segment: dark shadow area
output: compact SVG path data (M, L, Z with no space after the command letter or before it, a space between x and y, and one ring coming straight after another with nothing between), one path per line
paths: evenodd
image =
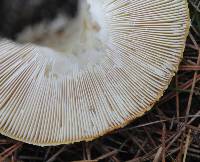
M42 21L50 21L55 18L58 14L63 14L67 16L68 17L72 18L76 16L78 9L78 0L1 0L0 3L0 13L1 17L0 30L0 36L12 39L16 39L17 34L22 31L25 27L33 25L38 23Z

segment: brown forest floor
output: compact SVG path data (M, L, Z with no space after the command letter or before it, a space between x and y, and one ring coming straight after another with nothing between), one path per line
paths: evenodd
M4 136L0 136L0 162L59 162L82 161L89 162L93 161L112 162L146 162L150 161L157 162L200 162L200 72L200 0L190 0L191 18L192 24L186 45L186 49L184 54L184 58L180 66L179 71L165 94L162 98L151 111L141 118L124 128L116 131L110 134L88 143L83 142L71 145L64 145L53 147L39 147L30 145L15 141ZM198 10L197 3L199 3L199 8Z

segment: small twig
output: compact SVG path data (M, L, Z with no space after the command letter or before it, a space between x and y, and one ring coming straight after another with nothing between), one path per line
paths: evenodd
M43 158L41 157L27 156L19 156L19 159L22 160L32 160L43 161Z
M138 141L137 139L129 134L129 136L131 139L140 149L141 150L146 154L147 153L144 148Z
M200 34L195 27L191 24L191 27L197 36L200 37Z
M189 129L189 132L188 132L186 141L184 154L183 161L184 162L186 162L186 159L188 150L190 143L190 139L191 129Z
M187 156L194 157L197 159L200 159L200 154L188 153Z
M65 151L66 147L66 145L64 146L55 154L46 162L53 162L57 157L58 156Z
M87 160L91 160L91 149L89 143L85 143L85 149L87 157Z
M48 148L44 157L43 161L45 162L47 159L50 153L51 149L51 147L48 147Z
M108 153L101 156L95 159L97 161L105 159L118 153L118 150L114 150L110 152L108 152Z
M159 105L164 103L172 99L176 96L176 92L171 92L169 93L162 98L158 104L159 104ZM179 86L179 88L185 90L191 87L193 83L194 79L191 79L189 80L183 84ZM196 82L200 81L200 74L198 74L196 78Z
M198 75L197 71L196 71L193 78L192 86L189 98L186 111L186 120L184 121L187 121L187 117L189 114L191 108L193 93L194 95L194 90L196 83L197 79L197 75ZM197 62L197 65L200 65L200 50L199 51L198 50L199 54Z
M176 92L176 110L177 118L179 118L180 114L180 109L179 98L179 94L180 93ZM178 81L178 76L176 76L176 88L180 87L179 86Z
M163 127L162 136L162 162L165 162L165 156L166 154L165 145L166 141L165 143L166 131L166 127L165 123L163 123Z
M157 152L153 161L154 162L159 162L160 160L160 159L163 149L164 148L160 147Z
M142 148L145 147L148 141L147 137L142 144ZM139 156L142 150L140 149L139 149L136 154L134 158L135 159Z
M156 144L151 135L149 132L149 130L148 132L145 126L144 128L143 128L145 132L147 135L147 136L153 145L155 148L156 146Z
M17 143L4 151L5 152L0 153L0 162L5 160L5 159L11 155L12 155L12 153L16 151L18 149L24 144L20 142L18 143Z
M181 137L180 146L180 150L178 154L176 160L177 158L177 162L182 162L182 157L184 146L185 132ZM179 141L178 140L178 142L179 142Z
M107 156L105 158L107 158L111 156L111 158L113 161L119 162L119 160L114 156L119 153L121 150L117 150L117 152L114 154L113 155L107 154L110 153L110 150L109 149L107 149L107 147L104 147L105 146L100 143L100 142L97 142L99 146L100 145L101 148L104 152L106 152L106 155L109 155L108 157ZM99 158L104 158L103 156L104 156L105 154L101 156ZM98 146L95 147L100 148ZM122 149L120 145L120 148ZM124 144L122 144L123 146ZM116 149L114 151L116 151ZM97 159L99 159L97 158ZM98 160L97 160L98 161Z
M164 123L162 122L167 122L172 120L172 118L167 118L163 120L159 120L143 124L132 127L122 129L116 132L112 132L114 133L123 132L130 130L137 129L137 128L141 128L152 125L157 124ZM188 118L197 119L195 118L200 117L200 112L198 112L194 115L188 115ZM177 118L174 118L174 120L181 119L185 119L185 116Z
M181 65L179 68L180 71L200 71L200 66L196 65L197 66L189 65Z
M184 125L175 136L174 138L173 136L173 138L166 147L166 151L167 150L170 148L168 147L172 147L171 146L181 135L184 130L185 132L186 126ZM196 118L196 117L191 118L193 119L189 119L191 120L187 123L188 125L192 123ZM199 110L196 114L196 115L200 115L200 111Z

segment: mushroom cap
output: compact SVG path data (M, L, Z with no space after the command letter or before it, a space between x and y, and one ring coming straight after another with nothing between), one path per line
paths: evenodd
M178 67L181 60L185 45L185 41L189 31L190 22L187 0L99 0L86 0L90 7L86 7L90 14L86 13L86 17L81 18L82 25L75 23L74 27L81 26L84 30L85 34L82 41L81 33L77 30L64 46L64 51L55 50L48 47L36 45L33 43L17 43L10 40L0 39L0 133L12 138L32 144L43 146L50 145L67 144L82 141L89 141L115 129L123 127L133 120L141 116L153 106L159 99L167 88ZM89 25L85 24L85 18L91 19Z

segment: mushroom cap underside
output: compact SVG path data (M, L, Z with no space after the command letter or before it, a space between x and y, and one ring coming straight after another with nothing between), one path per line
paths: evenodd
M90 40L77 43L78 39L74 39L74 44L73 49L67 51L67 56L61 52L47 47L36 45L32 43L23 44L4 39L0 40L0 133L12 138L29 143L42 146L51 145L66 144L81 141L88 141L103 135L115 129L123 127L131 121L141 116L153 106L159 99L167 88L178 67L181 60L185 45L185 41L189 31L190 22L187 0L149 0L145 1L141 0L87 0L88 8L91 16L85 15L94 22L91 26L87 27L87 33L85 38ZM99 30L91 32L94 28Z

